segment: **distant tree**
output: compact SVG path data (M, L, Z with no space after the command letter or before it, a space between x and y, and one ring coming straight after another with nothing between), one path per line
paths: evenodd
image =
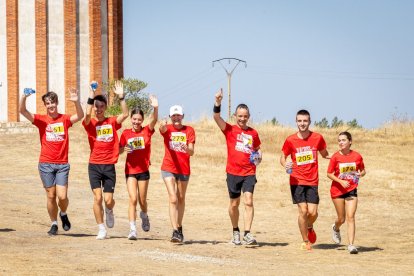
M279 125L279 123L277 119L275 118L277 117L273 117L271 121L271 124L275 126L275 125Z
M322 128L329 128L329 123L327 119L325 118L327 117L325 117L320 120L322 121L317 121L313 124L316 126Z
M355 119L354 119L350 121L349 121L346 123L348 127L349 126L351 128L362 128L362 126L357 123L359 122Z
M147 93L143 93L142 90L147 87L147 83L134 78L129 78L125 79L120 79L124 85L124 95L127 105L130 110L138 106L145 114L149 114L151 110L151 106L149 102L149 97ZM121 113L120 102L117 96L115 95L109 105L107 111L108 114L113 115L117 115ZM110 82L105 85L106 88L109 93L111 99L111 92L115 82L115 80L111 80Z
M343 126L344 124L343 120L339 120L337 116L336 116L332 119L330 127L333 128L337 128Z

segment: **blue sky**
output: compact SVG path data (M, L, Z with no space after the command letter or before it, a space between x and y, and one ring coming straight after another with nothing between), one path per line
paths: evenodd
M160 116L167 116L169 105L178 104L183 105L187 120L196 120L203 116L211 116L215 93L221 86L225 93L222 110L223 117L227 119L227 75L219 64L212 66L212 60L229 57L246 60L247 68L239 64L232 76L232 112L238 103L245 103L249 106L253 122L259 122L276 118L281 124L294 125L296 111L304 108L309 110L313 121L319 121L325 116L330 122L335 115L345 121L355 119L366 128L376 128L396 115L414 119L414 81L414 1L407 0L311 1L266 1L202 0L148 1L124 0L124 76L137 78L148 83L145 92L157 95L160 102ZM229 71L235 63L227 64Z

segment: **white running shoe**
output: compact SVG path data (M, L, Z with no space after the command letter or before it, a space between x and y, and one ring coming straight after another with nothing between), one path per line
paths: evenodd
M111 210L105 207L106 219L106 224L108 228L113 228L114 226L114 215L113 210Z
M350 254L358 254L358 250L357 249L354 245L350 244L349 246L348 244L348 250Z
M339 244L341 243L341 238L340 231L336 231L335 226L335 224L333 224L332 227L332 238L334 242L334 243Z
M140 217L142 221L141 226L142 226L142 230L146 232L148 232L150 229L150 223L149 218L147 214L141 211L140 213Z
M243 238L244 244L249 245L257 245L257 241L256 240L251 233L246 234Z
M100 231L99 229L98 235L96 237L97 240L102 240L106 239L107 235L107 231L105 229L101 229Z
M233 237L231 241L231 243L233 243L235 245L241 245L240 236L240 232L238 231L233 231Z
M136 230L130 229L130 231L128 237L129 240L137 240L137 234Z

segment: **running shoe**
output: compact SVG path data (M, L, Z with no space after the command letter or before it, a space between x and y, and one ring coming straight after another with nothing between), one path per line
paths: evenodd
M249 245L257 245L257 241L256 240L251 233L247 233L243 238L244 244Z
M333 224L332 227L332 238L335 244L340 244L341 242L341 237L339 229L338 231L336 231L335 224Z
M307 251L310 252L312 251L312 247L310 242L308 240L307 242L303 242L301 245L301 250Z
M350 254L358 254L358 250L357 249L354 245L350 244L349 246L348 244L348 250Z
M317 238L316 232L314 231L313 227L309 228L308 227L308 231L307 236L310 243L313 244L316 242Z
M106 239L107 235L107 231L105 229L101 229L100 231L99 229L98 235L96 237L97 240L102 240Z
M129 240L137 240L137 234L136 230L130 229L130 231L128 237Z
M233 237L231 241L234 245L241 245L240 236L240 232L238 231L233 231Z
M69 220L67 215L61 215L60 211L59 213L59 217L60 216L62 222L62 226L65 231L66 231L70 230L71 226L71 224Z
M184 241L184 235L183 234L182 227L179 227L178 230L180 241L182 244Z
M52 224L50 229L47 233L50 235L48 236L53 236L57 235L58 231L58 225L54 224Z
M149 218L147 214L141 211L140 213L140 217L142 221L141 226L142 226L142 230L146 232L148 232L150 229L150 223Z
M180 232L179 234L178 230L173 230L172 236L170 241L174 243L177 243L181 241L180 236Z
M105 207L106 219L106 224L108 228L113 228L114 226L114 217L113 210L111 210Z

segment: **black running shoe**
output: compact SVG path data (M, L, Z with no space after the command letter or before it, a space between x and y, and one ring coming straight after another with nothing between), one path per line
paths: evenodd
M182 229L182 228L181 226L178 230L180 242L183 243L184 241L184 237Z
M53 224L50 229L47 233L50 235L48 236L52 236L57 235L58 231L58 226L55 224Z
M70 230L71 226L71 224L69 220L67 215L63 215L63 217L59 212L60 219L61 217L62 225L63 229L66 231Z
M174 230L172 234L171 240L170 241L174 243L176 243L180 242L180 233L176 230Z

